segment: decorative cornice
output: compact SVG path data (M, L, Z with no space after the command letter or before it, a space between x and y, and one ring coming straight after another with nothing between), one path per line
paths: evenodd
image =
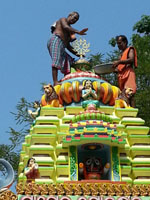
M124 182L101 181L93 180L88 180L83 181L70 181L62 183L54 184L44 184L40 185L35 183L30 183L23 186L20 182L17 186L17 194L28 195L86 195L99 196L103 195L108 196L150 196L150 185L138 184L140 185L133 185L127 184Z
M17 195L10 191L11 190L7 190L5 191L0 193L0 200L17 200L18 199Z

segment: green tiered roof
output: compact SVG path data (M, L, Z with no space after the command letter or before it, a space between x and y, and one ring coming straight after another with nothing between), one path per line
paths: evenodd
M39 166L40 178L35 180L35 184L53 184L53 186L62 183L63 185L68 181L80 182L78 174L79 171L78 164L79 155L78 154L79 149L87 145L85 144L97 144L106 147L107 151L106 156L109 155L110 167L109 177L107 180L103 180L104 182L111 181L112 184L124 182L130 184L150 184L150 144L149 127L144 126L145 121L138 117L138 109L131 108L117 108L113 105L109 105L109 101L105 105L102 99L99 99L100 105L97 109L92 111L83 109L81 97L76 103L72 98L72 103L63 102L63 107L41 107L40 114L35 120L30 130L30 134L25 137L25 141L22 145L22 150L20 156L19 171L18 180L19 184L25 185L26 177L22 171L25 167L29 158L34 157ZM81 78L76 79L65 79L63 83L67 84L67 80L71 85L71 83ZM94 81L101 82L101 81L98 77L94 77ZM95 156L100 156L100 150L97 150ZM81 86L86 77L80 79ZM103 81L102 84L108 84ZM110 100L112 98L110 94Z

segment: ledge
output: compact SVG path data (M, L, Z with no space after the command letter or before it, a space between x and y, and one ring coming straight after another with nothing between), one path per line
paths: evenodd
M116 108L115 111L116 116L121 117L119 118L126 117L136 117L138 112L138 109L130 108Z
M40 114L42 116L57 116L58 118L62 118L64 115L64 108L62 107L63 108L59 107L47 107L43 106L45 107L41 107Z

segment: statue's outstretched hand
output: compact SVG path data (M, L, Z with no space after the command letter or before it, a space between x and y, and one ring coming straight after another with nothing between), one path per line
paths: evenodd
M79 33L79 35L86 35L86 33L85 33L88 29L89 28L86 28L82 29Z

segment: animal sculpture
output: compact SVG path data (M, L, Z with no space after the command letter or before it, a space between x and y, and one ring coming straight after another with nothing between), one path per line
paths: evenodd
M130 88L126 88L124 89L123 89L121 93L120 93L118 97L115 101L115 107L118 108L130 108L131 107L130 104L130 100L133 94L133 90Z
M59 104L59 102L58 97L54 88L51 84L47 84L49 85L44 85L44 93L46 93L42 96L41 101L41 106L57 107L61 106Z

